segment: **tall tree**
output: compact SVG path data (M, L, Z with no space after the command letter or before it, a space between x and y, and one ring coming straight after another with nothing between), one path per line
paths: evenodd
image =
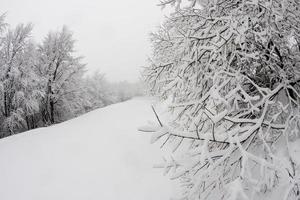
M44 80L44 86L45 96L42 103L43 122L52 124L59 121L56 117L62 118L66 108L70 112L78 105L74 102L79 99L73 97L80 89L79 81L82 76L84 71L83 68L84 66L81 62L82 57L76 57L74 54L74 40L72 37L72 33L65 27L59 32L50 32L38 49L39 55L39 74Z
M4 136L7 134L12 134L19 130L21 130L29 126L29 125L25 119L38 111L38 105L39 97L42 95L36 86L37 86L39 79L34 72L35 64L35 46L30 40L30 36L32 28L32 24L25 25L21 24L12 30L8 30L6 34L1 39L1 50L0 48L1 56L1 74L0 78L1 92L1 97L2 101L0 106L2 114L4 118L2 126L4 128L3 132Z

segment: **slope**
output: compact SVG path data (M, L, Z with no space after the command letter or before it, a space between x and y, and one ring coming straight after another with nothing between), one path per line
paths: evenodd
M160 161L160 152L156 147L149 144L149 136L139 133L137 127L146 123L147 120L154 120L149 100L142 98L138 98L129 101L102 108L72 120L50 127L37 129L0 140L0 200L121 200L156 200L169 199L173 189L166 177L162 177L161 170L157 170L152 167L155 162Z

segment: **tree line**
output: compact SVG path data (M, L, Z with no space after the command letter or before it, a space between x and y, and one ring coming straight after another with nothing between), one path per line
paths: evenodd
M36 43L33 39L32 34L33 24L19 24L15 28L11 28L5 21L5 15L0 16L0 138L35 128L46 126L67 120L97 108L128 99L140 92L134 87L138 84L131 84L127 82L122 82L122 88L115 84L109 83L101 73L97 72L91 75L86 75L86 69L81 56L77 56L74 47L75 41L71 31L65 26L59 31L48 33L41 43Z

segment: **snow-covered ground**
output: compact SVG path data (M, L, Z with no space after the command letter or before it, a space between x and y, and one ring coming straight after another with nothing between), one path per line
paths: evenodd
M150 106L150 101L144 98L138 98L96 110L80 117L51 127L42 128L27 132L0 140L0 200L7 200L168 200L175 189L170 183L167 177L163 177L161 169L154 169L153 165L161 160L161 152L157 147L149 144L149 135L137 131L137 127L144 124L149 120L156 121Z

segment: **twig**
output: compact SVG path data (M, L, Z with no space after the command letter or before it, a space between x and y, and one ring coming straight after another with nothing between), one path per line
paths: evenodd
M158 115L155 110L153 105L151 106L154 113L161 127L163 127L163 125L158 116Z

